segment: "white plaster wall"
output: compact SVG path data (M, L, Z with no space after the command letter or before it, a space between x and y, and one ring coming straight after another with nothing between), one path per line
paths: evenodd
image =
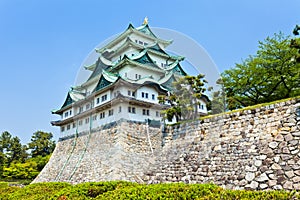
M139 88L138 88L136 93L136 98L143 101L154 103L158 103L158 98L157 100L158 93L155 89L147 86L143 86ZM148 98L142 97L142 92L147 93L148 93ZM153 93L155 97L153 101L152 97L152 95Z
M202 113L207 114L208 110L207 112L207 107L205 102L201 99L198 101L200 102L200 106L198 108L198 112ZM201 105L203 105L203 109L202 110Z
M141 42L151 44L155 42L155 41L145 37L132 33L130 37L133 42L136 42L134 41L138 40L138 45L139 43L140 40Z
M94 107L100 106L101 105L111 100L111 91L109 90L105 92L97 95L96 97L95 95L94 102ZM107 95L107 99L104 101L102 101L102 96L105 96L103 95ZM99 98L99 103L97 103L97 98Z

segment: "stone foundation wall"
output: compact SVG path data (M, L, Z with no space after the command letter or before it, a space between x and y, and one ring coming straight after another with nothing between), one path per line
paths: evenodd
M239 189L275 189L300 190L300 119L297 115L297 110L300 106L300 100L296 99L258 108L217 116L199 121L184 124L180 126L168 127L162 132L160 128L149 128L150 142L147 136L147 126L142 124L123 122L109 129L98 131L78 137L58 142L57 146L49 162L34 182L55 181L66 181L74 183L89 181L116 180L124 180L148 183L171 182L203 183L212 182L226 188Z

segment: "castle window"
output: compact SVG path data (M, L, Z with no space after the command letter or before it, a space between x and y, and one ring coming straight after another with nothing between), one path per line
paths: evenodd
M119 93L120 95L120 91L116 91L115 93L114 91L114 97L116 97Z
M107 100L107 93L105 96L104 94L101 98L101 100L102 102Z
M100 99L99 96L96 100L96 103L99 104L100 103Z
M141 75L138 75L138 78L141 79Z
M87 104L86 106L86 110L90 109L90 104Z
M160 116L158 111L156 111L156 117L159 117Z
M149 110L147 109L143 109L142 112L143 115L145 115L149 116L150 114Z
M103 113L100 113L100 119L106 118L105 117L105 112L101 112Z
M112 116L113 115L113 111L115 110L112 109L110 110L109 111L109 116Z
M90 118L86 118L85 121L86 124L88 124L90 120L88 119Z
M76 128L76 123L73 123L73 128Z
M127 77L127 72L125 72L125 77Z
M144 43L145 46L149 44L145 42Z
M70 117L72 114L72 110L70 110L69 113Z
M97 119L97 115L94 115L93 117L93 121L96 121Z
M65 117L68 117L68 114L70 113L66 112L65 115Z
M152 100L155 100L155 96L156 95L152 94Z
M70 126L71 127L69 123L67 126L67 130L70 130Z
M148 98L148 93L145 93L145 98Z
M142 98L146 97L145 96L145 93L143 91L142 93Z
M61 132L64 132L65 131L65 127L63 125L61 128Z
M83 108L82 105L79 109L79 113L83 112Z
M128 96L131 96L131 92L132 91L128 90Z
M132 91L132 96L135 97L135 93L136 92Z
M138 43L138 40L135 40L136 43Z
M131 113L135 114L136 112L136 108L134 107L128 107L128 112Z
M78 120L80 121L78 123L80 127L82 124L82 120Z
M139 41L139 44L143 45L143 42L141 41Z
M198 106L200 107L198 108L203 110L204 109L204 105L202 104L201 104Z
M119 105L119 113L121 113L122 109L121 105L120 107Z

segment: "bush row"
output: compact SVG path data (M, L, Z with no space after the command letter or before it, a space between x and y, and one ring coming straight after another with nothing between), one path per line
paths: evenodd
M79 200L92 199L119 199L117 200L126 199L186 199L252 199L300 199L300 195L296 192L278 191L256 191L234 190L225 190L218 186L211 184L188 184L180 183L147 185L120 181L113 181L109 182L85 183L74 185L67 183L42 183L32 184L21 188L8 186L8 184L2 183L0 189L0 199L7 200L14 199L23 200L40 200L44 199L61 200L74 200L81 199Z

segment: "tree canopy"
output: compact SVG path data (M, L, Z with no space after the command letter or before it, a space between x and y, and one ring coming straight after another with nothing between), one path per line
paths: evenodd
M0 136L0 178L13 179L32 179L38 175L38 174L47 163L55 147L55 143L52 139L53 135L49 133L38 131L33 134L30 143L26 145L22 145L19 138L17 136L13 137L9 132L5 131ZM31 150L30 155L26 150Z
M255 55L250 56L241 63L236 65L235 67L225 71L221 74L227 98L227 101L229 109L234 109L257 104L300 95L300 78L299 63L297 63L295 59L297 55L297 49L291 47L291 38L280 32L272 37L268 37L263 41L259 43L258 50Z
M53 136L52 133L42 132L43 131L38 131L32 134L31 142L28 145L29 149L31 149L31 153L32 157L41 156L46 156L52 153L55 147L55 142L52 140L51 140Z
M177 121L183 120L194 119L198 116L198 112L199 100L202 96L206 89L204 86L207 82L204 78L204 75L200 74L196 76L185 76L174 82L173 83L173 91L168 95L159 96L158 98L160 103L169 103L170 107L163 111L165 118L172 122L173 117L175 117Z

